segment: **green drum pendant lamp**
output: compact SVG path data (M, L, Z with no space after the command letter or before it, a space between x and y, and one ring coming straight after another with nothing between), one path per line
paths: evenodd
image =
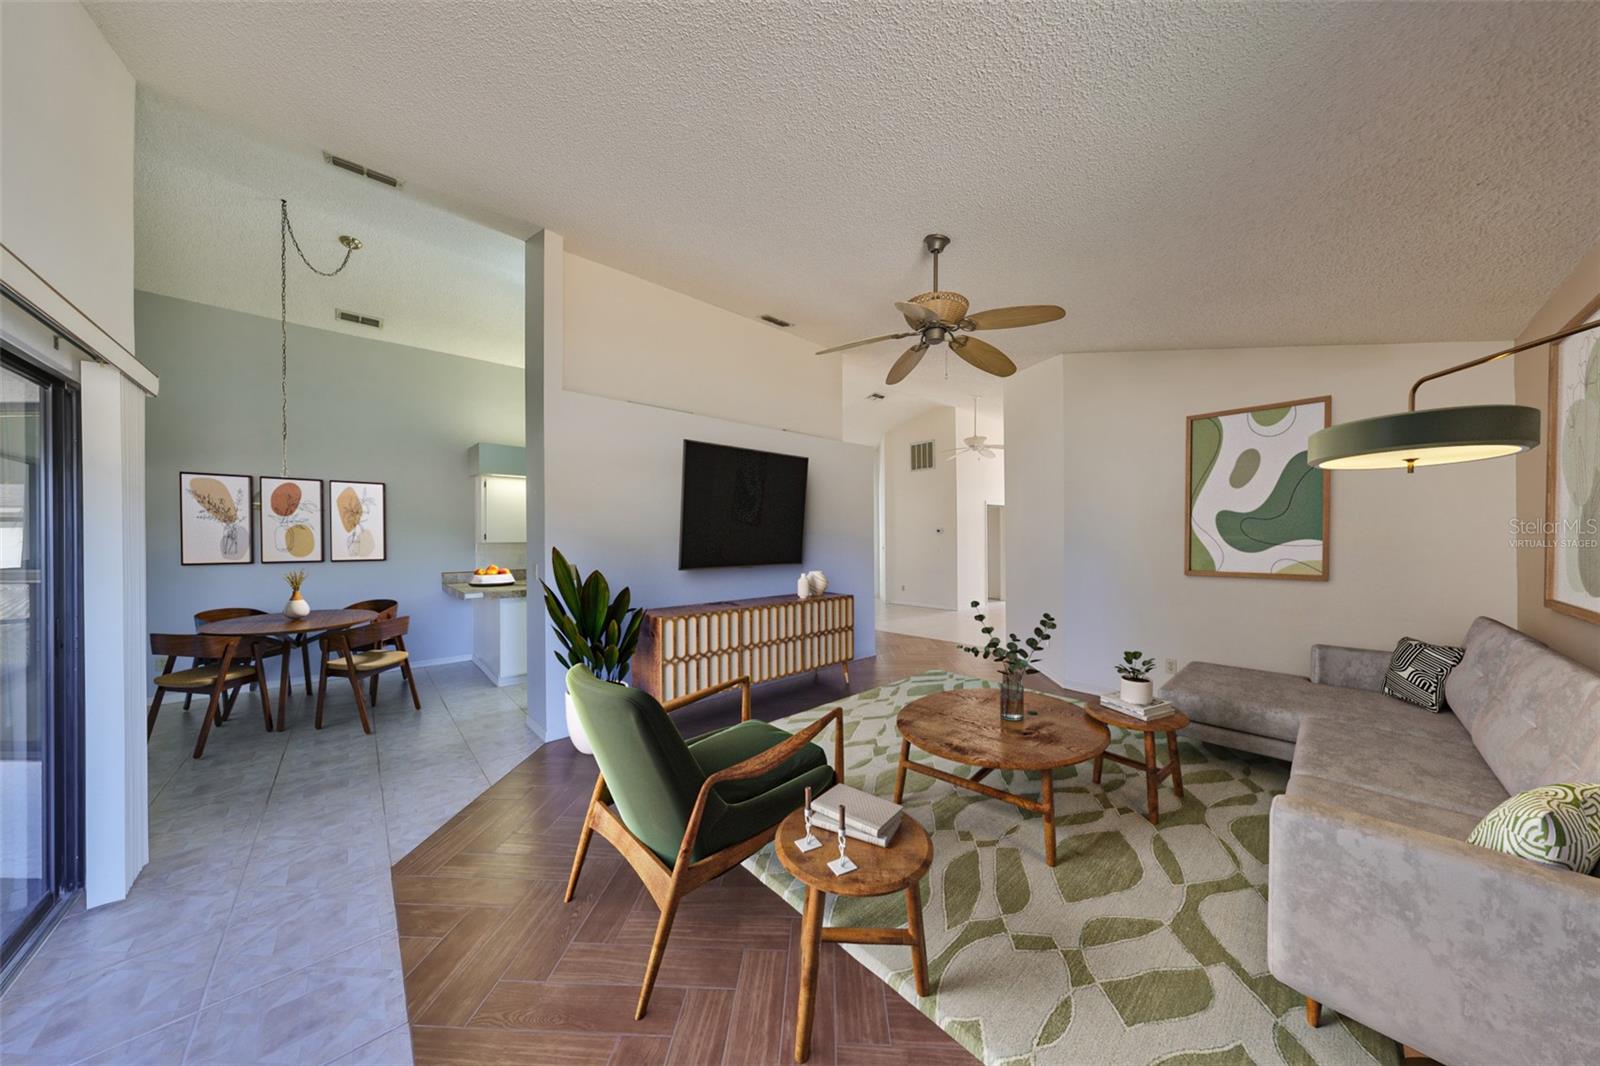
M1600 322L1590 322L1423 376L1410 387L1408 411L1333 425L1310 435L1307 456L1310 466L1330 470L1405 469L1409 474L1417 467L1475 461L1511 455L1536 447L1540 442L1540 412L1538 408L1506 404L1478 405L1416 410L1416 395L1420 386L1429 381L1498 360L1600 326Z

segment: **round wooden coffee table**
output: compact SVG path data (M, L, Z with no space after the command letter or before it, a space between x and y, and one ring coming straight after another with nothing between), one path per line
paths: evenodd
M910 946L917 992L924 997L929 994L920 900L917 886L930 867L933 855L932 841L925 829L908 815L903 815L895 836L885 848L857 839L847 842L847 854L858 868L844 876L834 875L827 864L838 857L836 834L817 827L813 833L824 846L809 852L800 852L794 842L805 835L803 810L795 810L778 826L774 846L781 864L807 888L801 939L801 965L795 1038L795 1062L804 1062L809 1058L811 1028L815 1005L818 958L821 941L876 944L902 944ZM899 891L906 893L907 928L822 927L824 893L857 897L883 895Z
M328 609L311 611L304 618L291 618L280 613L253 615L209 623L199 627L198 632L203 635L247 637L279 637L298 634L311 634L349 628L376 620L377 613L369 610ZM289 686L289 655L285 654L282 663L276 728L279 732L286 730L286 711Z
M1025 693L1025 719L1019 723L1001 720L998 689L947 690L910 702L898 712L897 727L903 738L894 794L895 803L902 801L906 771L911 770L1043 816L1045 862L1053 867L1056 861L1052 770L1095 758L1107 748L1110 732L1076 705L1029 691ZM1040 775L1040 799L1034 800L981 783L992 770L1037 771ZM935 756L978 768L971 777L963 777L910 760L912 746Z
M1091 699L1086 706L1087 713L1099 723L1143 734L1145 760L1141 762L1108 750L1095 757L1093 781L1100 784L1104 758L1145 772L1147 788L1147 818L1153 825L1158 824L1158 785L1165 778L1171 776L1174 795L1181 798L1183 794L1180 760L1176 732L1188 725L1191 719L1175 708L1168 714L1148 721L1130 716L1104 706L1096 699ZM1168 757L1167 766L1157 768L1155 737L1156 733L1165 733Z

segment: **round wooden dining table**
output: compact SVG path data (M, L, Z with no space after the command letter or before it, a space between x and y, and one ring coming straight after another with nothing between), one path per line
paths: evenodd
M280 613L253 615L209 623L200 627L198 631L201 635L247 638L281 638L287 636L319 634L358 626L375 620L378 613L368 610L337 609L333 610L313 610L303 618L292 618ZM276 726L277 732L286 730L287 695L290 685L290 655L287 649L283 653Z

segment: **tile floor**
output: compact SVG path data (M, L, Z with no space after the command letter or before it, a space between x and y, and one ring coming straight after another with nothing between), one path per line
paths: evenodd
M983 639L979 631L986 624L993 624L998 632L1005 632L1005 603L1001 601L989 601L983 609L988 621L980 624L974 620L972 610L953 611L888 603L879 600L876 606L876 629L900 634L960 643L974 643Z
M0 1059L7 1063L410 1063L410 1045L390 867L539 746L526 724L523 688L494 688L471 663L418 670L422 712L414 711L397 673L384 675L372 736L362 734L349 689L331 685L324 730L312 729L313 700L298 688L285 733L265 733L254 695L242 693L227 726L212 733L203 760L190 758L201 705L184 714L180 697L166 702L149 746L151 857L126 900L64 918L0 1001Z

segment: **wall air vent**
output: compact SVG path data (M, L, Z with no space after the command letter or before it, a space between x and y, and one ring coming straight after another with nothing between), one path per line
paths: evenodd
M329 164L352 173L363 176L392 188L399 188L404 183L399 179L375 170L357 162L325 152L324 159Z
M910 448L910 468L914 471L932 469L934 465L934 441L926 441L912 444Z
M336 309L335 313L337 321L377 329L382 327L382 320L376 317L361 314L344 310Z
M763 314L759 316L760 320L764 321L780 328L791 328L792 322L787 321L770 314Z

